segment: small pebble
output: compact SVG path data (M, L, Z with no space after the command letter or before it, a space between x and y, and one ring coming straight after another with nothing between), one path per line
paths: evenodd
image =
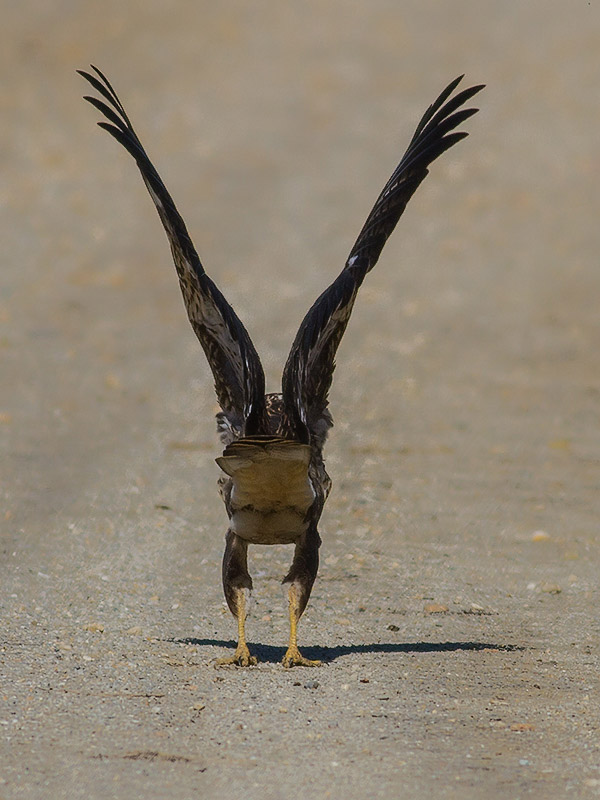
M115 390L121 388L121 382L118 377L118 376L112 373L105 374L105 384L107 388Z
M569 439L563 438L552 440L547 443L550 449L557 450L564 450L566 451L570 449L571 443Z
M558 584L547 582L543 582L540 586L540 591L544 593L554 594L558 594L562 592L562 588Z
M85 630L91 632L104 632L104 625L103 625L99 623L90 623L84 627Z
M429 614L433 614L444 613L448 612L448 607L442 604L436 603L429 603L424 607L424 611Z
M527 759L521 759L520 758L519 763L522 766L526 766L530 764L529 760Z
M398 631L400 630L399 626L398 626L394 624L391 624L387 626L387 629L391 631Z
M315 689L319 687L319 682L316 680L310 680L304 684L304 688L311 689Z
M540 530L535 530L531 536L531 540L534 542L546 541L550 539L550 535L546 531Z

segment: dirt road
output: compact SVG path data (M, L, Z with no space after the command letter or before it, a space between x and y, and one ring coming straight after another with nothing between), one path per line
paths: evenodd
M600 793L598 597L600 449L600 359L598 3L579 2L331 3L75 3L60 0L50 5L27 2L3 14L2 151L0 316L2 479L0 798L364 798L599 797ZM423 110L455 74L488 84L467 139L434 165L361 293L339 356L331 404L336 423L326 454L334 488L322 520L322 564L299 637L306 655L326 662L317 670L282 670L288 625L280 582L292 555L286 547L251 552L256 601L247 632L261 663L255 669L213 669L212 662L233 647L234 624L222 601L219 570L226 519L216 488L214 397L204 356L188 327L166 241L133 163L94 123L98 116L80 100L86 88L73 71L92 61L110 75L187 222L205 266L251 330L273 391L296 328L307 308L339 270L372 203L398 160Z

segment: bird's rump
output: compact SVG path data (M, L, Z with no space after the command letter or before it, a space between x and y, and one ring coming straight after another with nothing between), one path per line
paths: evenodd
M228 446L216 461L230 482L225 491L231 527L238 536L257 544L289 543L294 541L305 532L307 525L307 514L315 499L315 492L309 476L310 446L279 437L257 436L239 439Z

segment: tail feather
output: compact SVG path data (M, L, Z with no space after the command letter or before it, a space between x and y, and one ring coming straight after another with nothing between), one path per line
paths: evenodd
M241 470L254 465L262 465L263 471L271 473L281 469L285 471L286 467L294 469L301 465L306 472L310 459L311 451L309 446L290 440L275 436L253 436L236 440L226 447L221 457L217 458L216 462L225 473L233 477Z

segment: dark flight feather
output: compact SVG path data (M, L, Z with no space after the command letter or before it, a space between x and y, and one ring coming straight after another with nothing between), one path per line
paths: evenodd
M484 87L479 84L452 95L462 79L461 75L450 83L423 115L404 155L381 192L351 250L343 270L312 306L300 326L284 368L282 386L286 434L305 442L312 440L321 446L331 419L326 411L335 365L335 355L351 314L357 293L366 275L375 265L387 240L393 231L409 200L428 173L429 164L468 134L455 129L479 110L462 106ZM246 330L229 304L205 272L176 206L144 149L113 87L99 69L92 67L96 75L78 70L103 99L85 97L109 122L99 122L135 159L167 233L190 321L204 349L214 376L217 397L235 437L266 433L263 423L269 415L264 393L265 381L259 358Z
M317 300L306 315L298 331L284 369L282 389L286 413L294 418L298 427L305 427L312 435L320 423L328 403L328 395L335 366L335 355L351 314L356 295L367 273L374 267L387 240L393 231L409 200L428 173L428 166L445 151L467 136L466 132L451 132L479 109L472 108L457 110L484 87L480 85L469 88L448 99L464 76L460 76L449 84L424 114L401 161L384 187L366 221L352 249L342 272Z
M260 425L264 411L265 378L260 360L245 328L232 308L204 270L184 223L170 195L146 153L113 87L100 70L92 66L96 75L77 70L107 102L88 96L84 98L110 121L97 123L112 135L135 159L147 188L153 200L168 237L184 300L190 322L204 350L214 377L217 398L232 427L240 434L254 432Z

